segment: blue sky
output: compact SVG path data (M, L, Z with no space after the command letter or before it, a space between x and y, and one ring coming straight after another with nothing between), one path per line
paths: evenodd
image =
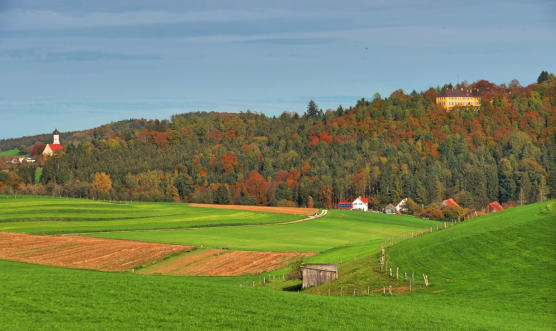
M284 110L302 112L312 98L324 109L352 105L362 97L370 98L376 92L386 95L399 88L418 91L449 82L488 79L497 83L507 83L517 78L524 86L536 80L541 70L556 71L556 1L430 1L410 0L328 1L262 1L246 0L224 1L168 1L0 0L0 139L49 132L56 127L63 131L90 128L107 122L130 118L168 118L172 114L199 110L236 112L250 110L277 116Z

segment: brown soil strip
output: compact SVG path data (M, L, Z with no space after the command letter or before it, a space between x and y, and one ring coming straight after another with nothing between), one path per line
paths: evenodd
M285 267L295 259L314 255L315 253L272 252L238 251L230 251L230 252L211 257L201 260L175 272L176 275L228 276L235 276L247 274L257 274Z
M144 273L149 274L177 274L175 273L177 270L179 275L179 270L191 264L212 256L218 255L226 251L222 249L211 249L206 251L188 253L182 256L180 256L174 259L168 264L166 263L158 268L154 267L155 268L149 268L148 271L144 271Z
M224 209L241 210L263 212L277 213L288 214L300 215L311 216L317 213L320 209L312 208L306 208L284 207L255 206L239 205L228 205L208 204L204 204L190 203L189 206L198 207L213 208Z
M172 254L193 250L195 247L189 246L141 242L74 236L42 236L0 232L0 259L56 266L85 269L92 269L106 271L121 271L137 267L153 260L157 260Z

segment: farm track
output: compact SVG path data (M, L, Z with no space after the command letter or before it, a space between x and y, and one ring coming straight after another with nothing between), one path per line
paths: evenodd
M142 265L150 261L160 259L172 254L181 253L195 248L191 246L152 243L132 241L72 236L42 236L0 232L0 259L63 267L83 269L91 269L105 271L123 271Z

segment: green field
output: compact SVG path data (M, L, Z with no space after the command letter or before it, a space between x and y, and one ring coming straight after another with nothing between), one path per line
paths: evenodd
M261 224L292 221L304 217L300 216L282 214L193 207L178 203L153 203L143 202L123 203L96 201L80 199L26 196L0 196L0 231L39 234L79 233L84 232L180 228L231 225Z
M372 247L367 251L360 254L376 253L382 241L391 238L396 238L406 233L421 232L440 223L402 215L389 215L347 211L331 210L326 216L307 222L285 225L274 225L250 227L206 228L165 231L152 231L109 233L92 234L99 237L182 244L201 245L210 247L252 250L260 250L318 252L364 242L373 242ZM349 256L348 252L344 248L343 252ZM335 258L342 257L342 253Z
M0 157L5 156L18 156L19 154L19 149L11 149L13 150L1 151L0 152Z
M295 281L245 287L238 286L260 280L260 276L222 277L184 277L147 275L132 273L110 273L68 269L0 261L0 325L7 329L126 329L131 328L206 329L472 329L553 330L556 324L556 261L556 225L555 202L551 201L512 209L470 220L444 230L402 241L386 249L390 265L399 266L401 272L415 272L418 291L401 295L383 296L374 291L372 296L361 296L362 289L370 286L374 290L385 285L404 286L404 280L395 281L379 271L377 254L381 243L408 233L422 231L440 223L405 216L339 211L332 211L325 217L307 222L287 225L263 225L175 230L101 233L94 236L261 250L320 251L319 255L306 260L314 262L341 262L339 280L297 293L277 290ZM18 232L27 232L26 222L35 223L31 232L40 233L40 224L46 227L42 232L52 232L52 223L118 223L113 229L138 220L123 218L119 211L125 206L73 199L73 218L81 214L82 220L1 222L2 227L8 223L21 226ZM36 216L40 205L69 204L67 199L33 197L18 207L12 206L12 212ZM149 210L198 209L177 204L151 203L133 211L149 214ZM336 290L340 287L351 296L326 296L326 289ZM91 221L93 206L98 208L101 221ZM431 287L423 288L422 273L428 273ZM163 224L173 217L169 210L162 218ZM207 209L209 213L222 217L219 210ZM357 296L352 296L353 287L358 289ZM4 209L0 209L0 217L4 217Z

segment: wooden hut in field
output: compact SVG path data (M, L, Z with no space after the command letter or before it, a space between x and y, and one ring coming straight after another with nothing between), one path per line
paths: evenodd
M338 278L338 264L311 264L301 266L303 279L303 283L302 287L306 288L328 282Z

